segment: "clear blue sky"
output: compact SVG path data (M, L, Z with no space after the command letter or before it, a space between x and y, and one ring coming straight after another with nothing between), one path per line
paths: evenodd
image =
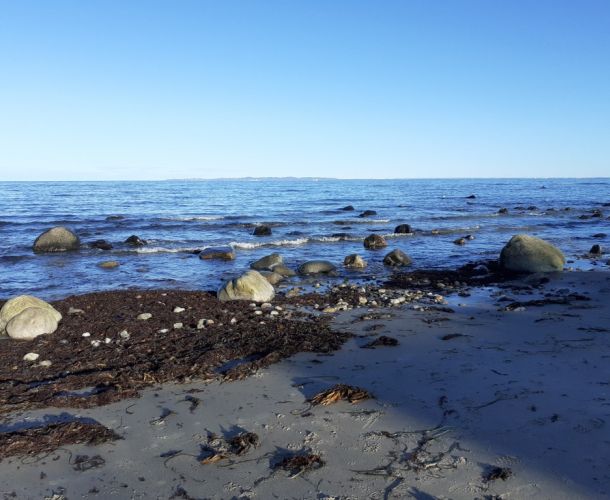
M194 177L287 176L324 176L353 178L430 177L610 176L610 0L477 0L365 1L301 0L264 1L0 0L0 180L156 179Z

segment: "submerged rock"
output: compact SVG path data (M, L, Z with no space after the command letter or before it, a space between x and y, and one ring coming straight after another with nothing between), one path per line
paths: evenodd
M274 298L275 292L273 286L258 272L254 270L249 270L240 276L225 283L219 290L217 296L220 301L244 300L248 300L256 302L269 302Z
M77 235L65 227L57 226L45 232L38 236L33 245L33 251L38 253L49 252L60 252L77 250L80 246L80 240Z
M297 273L292 269L282 264L279 264L272 267L272 271L281 275L285 277L292 277L297 275Z
M106 251L110 250L114 247L110 243L103 239L99 239L101 240L96 240L90 243L91 248L94 248Z
M234 249L229 246L224 247L213 247L207 248L203 250L199 253L199 258L203 260L210 260L214 259L219 260L234 260L236 256Z
M462 237L453 241L454 244L462 246L466 244L466 238Z
M252 263L250 267L255 270L272 270L275 266L283 264L283 258L281 254L277 253L272 253Z
M368 249L377 249L386 247L387 243L385 239L380 235L376 234L371 234L365 238L364 243L364 247Z
M346 211L353 211L355 210L353 206L351 205L347 205L349 206L346 206L342 208L341 209L341 210Z
M565 258L562 252L557 248L548 242L539 238L523 234L519 234L512 237L502 250L500 256L500 264L504 269L512 271L532 273L539 272L551 272L562 271L565 264Z
M377 212L373 210L366 210L364 211L357 216L360 217L362 218L377 215Z
M596 256L600 256L603 254L603 250L600 244L594 244L591 248L589 252L590 255Z
M117 261L105 261L100 263L99 262L98 266L104 269L112 269L116 268L120 266L120 263Z
M312 274L327 273L335 271L336 267L331 262L323 260L314 260L303 263L298 269L299 274L307 275L308 274Z
M356 254L351 254L346 256L344 260L344 266L346 267L358 269L362 269L366 267L367 263L360 255Z
M10 320L26 309L33 307L45 309L51 312L56 322L59 322L62 318L62 314L45 301L29 295L22 295L13 298L7 301L0 310L0 334L4 333L7 325Z
M275 285L281 281L285 278L284 276L278 273L273 271L261 270L260 273L271 285Z
M272 234L272 230L270 226L266 225L258 225L260 226L256 226L253 232L254 237L255 236L269 236Z
M502 215L510 213L509 212L507 208L506 208L500 208L497 213Z
M395 249L387 254L384 258L383 261L384 264L390 266L406 266L411 264L412 260L409 256L399 249Z

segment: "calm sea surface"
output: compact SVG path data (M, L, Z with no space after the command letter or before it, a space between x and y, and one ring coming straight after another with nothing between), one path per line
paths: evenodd
M388 249L400 248L412 257L416 268L452 268L469 261L496 257L504 243L515 233L528 233L548 239L562 249L574 267L592 268L594 263L582 257L595 242L609 248L609 237L593 238L595 233L610 233L610 182L606 179L439 180L220 180L216 181L0 183L0 298L29 292L47 300L90 291L136 288L215 289L225 279L245 270L252 261L272 252L281 252L289 266L313 259L326 259L340 265L346 255L358 252L370 262L364 276L388 274L381 261ZM30 248L38 234L56 225L66 225L80 236L84 248L74 253L37 255ZM201 261L193 251L220 245L232 245L238 254L233 262ZM385 251L366 251L361 242L372 231L384 235L390 244ZM273 236L253 237L253 228L262 222L272 225ZM131 248L122 242L133 233L148 241L144 248ZM110 252L91 248L86 243L103 238L115 246ZM414 235L393 235L395 225L408 223L416 230ZM105 260L119 260L121 267L111 270L99 269L98 264ZM476 237L461 248L453 244L453 239L470 234ZM342 270L337 280L360 275ZM603 217L588 217L594 208L604 211ZM363 210L375 210L377 215L357 217ZM351 213L340 208L351 204L357 209ZM499 216L498 209L507 207L510 213ZM466 198L473 193L477 199Z

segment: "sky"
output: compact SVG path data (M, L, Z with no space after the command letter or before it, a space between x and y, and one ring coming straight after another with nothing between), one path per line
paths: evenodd
M125 0L0 0L0 180L99 180L289 176L355 178L536 177L610 177L610 2L606 0L386 0L287 0L147 1Z

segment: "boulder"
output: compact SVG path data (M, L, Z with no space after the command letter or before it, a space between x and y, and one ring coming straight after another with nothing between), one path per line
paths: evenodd
M454 244L462 246L466 244L466 238L462 237L453 241Z
M305 275L312 274L327 273L335 271L336 267L328 261L322 260L314 260L303 263L298 269L299 274Z
M273 272L277 273L285 277L292 277L297 275L297 273L293 270L282 264L278 264L278 265L273 266L272 271L273 269Z
M360 214L357 216L362 218L377 215L377 212L373 210L366 210Z
M101 240L96 240L90 243L91 248L94 248L106 251L111 250L113 247L110 243L103 239L99 239Z
M259 225L257 226L256 226L253 232L254 237L255 236L269 236L272 234L272 230L270 226L266 225Z
M466 199L476 199L476 195L472 194L468 196L467 195Z
M258 272L254 270L249 270L240 276L225 283L218 291L217 296L220 301L247 300L257 302L269 302L274 298L275 292L273 286Z
M105 218L106 221L113 221L124 220L125 218L125 216L121 215L110 215Z
M124 243L125 243L131 246L138 247L145 246L147 243L147 241L140 238L140 237L136 235L132 235L126 239Z
M390 266L406 266L411 264L412 260L409 256L399 249L395 249L387 254L384 258L383 261L384 264Z
M367 263L360 255L356 254L352 254L345 257L344 262L344 266L351 268L362 269L366 267Z
M394 233L397 234L409 234L413 232L411 226L408 224L400 224L394 229Z
M281 254L277 253L273 253L253 262L250 266L251 268L257 270L272 270L275 266L283 264L283 258Z
M62 315L49 304L42 300L32 296L26 295L22 295L13 298L7 301L0 310L0 334L3 334L7 325L11 319L19 314L26 309L32 307L45 309L49 310L57 323L62 319Z
M261 270L260 273L271 285L275 285L281 281L285 278L284 276L276 272L272 271Z
M71 231L64 227L58 226L47 231L38 236L33 245L33 252L60 252L77 250L80 245L80 239Z
M597 244L594 244L591 248L589 252L590 255L596 256L600 256L604 253L603 252L601 245Z
M549 272L562 271L565 263L565 258L562 252L556 247L542 239L524 234L520 234L512 237L502 250L500 256L500 264L502 268L510 271L531 273L540 272Z
M380 235L376 234L371 234L364 239L364 247L367 249L377 249L386 247L387 243L385 239Z
M210 260L214 259L223 260L234 260L236 255L234 249L229 246L224 247L213 247L207 248L203 250L199 253L199 258L203 260Z
M505 215L503 214L508 214L509 212L507 208L500 208L497 213L500 214Z
M12 318L7 324L5 329L8 336L14 339L25 340L30 340L35 338L40 335L53 333L58 328L58 321L52 311L46 308L38 307L28 307Z
M353 211L355 210L353 206L351 205L347 205L349 206L346 206L342 208L341 209L341 210L346 211Z

